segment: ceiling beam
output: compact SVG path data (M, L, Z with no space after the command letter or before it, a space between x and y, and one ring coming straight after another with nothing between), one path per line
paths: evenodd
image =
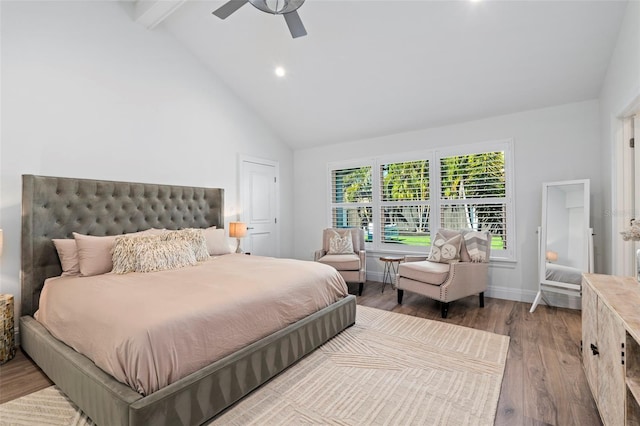
M152 29L159 24L169 16L183 4L187 1L185 0L138 0L136 3L134 16L135 21L143 25L148 29Z

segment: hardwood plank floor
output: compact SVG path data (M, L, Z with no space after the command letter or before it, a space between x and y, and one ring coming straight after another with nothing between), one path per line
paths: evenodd
M539 306L534 314L529 313L529 304L485 297L485 308L479 308L477 295L451 303L448 319L440 319L440 308L437 302L416 294L405 292L403 304L398 306L396 292L388 287L381 293L381 283L367 282L362 296L358 296L358 304L419 317L470 327L510 336L510 343L495 424L500 425L602 425L582 368L580 354L581 324L580 311ZM0 367L0 403L28 394L51 385L50 381L24 353L19 350L15 358ZM357 291L354 285L350 291Z
M581 311L539 305L533 314L529 313L530 304L485 297L485 308L479 308L478 296L473 296L451 303L447 320L440 317L440 308L437 302L420 295L405 292L402 305L397 305L396 292L387 288L381 295L381 283L367 282L362 296L358 297L358 304L391 311L488 331L510 336L510 343L495 424L500 425L590 425L602 425L582 367L580 350L581 330Z

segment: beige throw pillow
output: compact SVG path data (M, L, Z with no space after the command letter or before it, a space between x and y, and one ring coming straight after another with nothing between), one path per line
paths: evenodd
M488 262L490 257L492 235L487 231L475 231L467 230L462 232L464 242L472 262Z
M218 229L217 230L215 226L210 228L205 229L204 232L208 254L212 256L227 254L231 253L232 251L229 245L229 242L226 236L224 229Z
M80 275L80 271L77 246L74 237L69 239L52 239L55 246L61 263L62 271L62 276Z
M462 236L459 232L448 238L444 236L441 232L437 232L434 240L432 243L431 251L428 257L428 260L442 263L451 263L460 259L460 248L462 240Z
M73 234L77 247L80 272L82 276L90 276L102 274L110 272L113 266L111 253L115 242L116 236L111 236L99 237L80 234L74 232Z
M205 260L209 258L209 255L203 229L188 228L182 230L169 232L160 236L166 241L184 241L189 243L197 261Z
M197 260L193 250L192 243L186 240L177 240L164 241L160 239L152 238L144 238L135 242L134 247L134 255L136 260L134 267L134 272L153 272L174 269L197 264Z
M131 235L124 235L116 237L112 254L113 272L117 274L123 274L136 271L136 265L139 261L137 257L137 247L138 245L148 241L153 241L162 242L162 234L152 234L144 235L135 234Z
M354 251L351 233L352 232L348 231L341 233L334 231L333 230L333 234L330 238L329 243L329 249L328 254L353 254Z

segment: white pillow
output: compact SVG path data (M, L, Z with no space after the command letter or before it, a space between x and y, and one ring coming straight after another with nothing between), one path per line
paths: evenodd
M352 237L350 230L344 233L339 233L333 230L333 235L330 237L328 254L353 254L354 252Z
M215 227L204 229L205 240L208 252L210 256L228 254L232 252L227 238L224 229L216 229Z
M459 261L460 257L460 249L462 241L462 235L458 232L450 234L452 236L446 237L440 231L436 233L436 237L432 243L431 251L428 257L428 260L441 263L450 263Z

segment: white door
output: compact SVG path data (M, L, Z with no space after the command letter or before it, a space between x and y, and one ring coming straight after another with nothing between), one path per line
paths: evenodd
M247 224L247 234L241 243L244 251L256 255L278 257L279 253L278 201L278 163L267 160L248 158L241 158L241 165L242 213L242 221Z

